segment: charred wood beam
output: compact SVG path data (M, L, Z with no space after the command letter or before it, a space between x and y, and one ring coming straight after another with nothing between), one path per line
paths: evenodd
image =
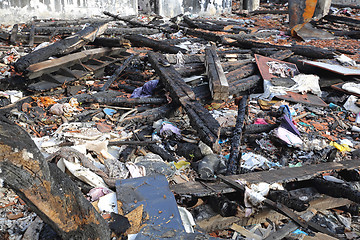
M327 15L323 17L323 19L328 21L333 22L344 24L355 27L360 28L360 20L359 20L352 18L340 16L328 15Z
M108 18L108 19L102 18L104 19L85 19L67 20L55 20L55 21L51 19L51 20L46 19L42 20L40 19L36 19L34 22L35 26L40 27L59 27L63 26L65 27L73 25L94 24L93 23L107 22L112 20Z
M33 79L42 76L43 74L55 72L61 68L69 67L75 64L79 63L79 61L86 61L86 60L103 56L115 55L120 53L123 50L119 48L112 49L108 48L100 48L94 49L87 50L80 52L71 54L58 58L44 61L30 65L26 70L27 70L26 76L30 79Z
M288 10L257 10L249 12L250 17L251 16L263 14L288 14Z
M142 47L149 47L153 49L153 50L160 51L165 53L176 54L179 52L186 53L187 51L185 49L171 45L161 41L157 41L140 35L128 35L124 37L129 40L130 40L133 45L133 46Z
M112 38L98 37L90 44L92 45L106 47L122 47L128 43L129 42L125 39L120 37L121 38Z
M281 61L286 59L292 56L293 54L294 56L294 52L290 50L281 50L274 53L272 54L268 57L273 58L278 60L282 60Z
M107 27L107 24L102 23L100 24L96 24L88 27L73 35L62 40L56 42L46 47L39 49L20 58L14 65L16 71L21 72L25 70L29 65L43 61L54 55L67 54L72 52L77 49L94 40L96 36L100 35L104 32Z
M200 22L192 20L189 17L185 16L184 15L183 20L189 27L193 28L197 28L210 31L219 31L233 33L237 33L240 31L250 32L252 30L246 29L248 28L238 26L234 29L235 28L228 29L230 30L225 30L223 26L216 24L211 24L204 22Z
M118 20L120 20L129 23L134 26L146 28L156 29L163 32L173 33L174 31L168 28L163 27L150 24L146 24L141 22L131 20L125 17L121 17L121 16L110 13L111 12L104 11L103 13L106 15ZM139 34L141 34L140 32Z
M185 64L185 65L181 67L175 68L180 74L183 77L188 77L196 75L200 75L205 72L206 69L204 64L202 63L192 63L188 64Z
M239 60L235 62L226 62L222 63L222 66L225 71L230 72L235 70L239 68L245 66L243 65L247 65L253 62L253 59L245 59L243 60Z
M349 186L346 184L337 183L325 180L325 179L320 178L316 178L312 180L311 181L311 186L315 187L319 192L333 197L340 198L345 198L359 204L360 202L360 191L353 189Z
M177 108L174 104L167 104L162 106L155 108L150 109L132 116L127 117L120 123L126 123L130 122L139 123L152 123L168 115Z
M267 43L256 42L256 41L248 39L242 38L237 37L235 42L230 42L225 39L223 39L223 44L231 45L234 46L247 49L258 48L267 48L288 49L295 53L293 54L301 55L306 57L318 59L319 58L327 59L332 58L336 55L333 51L317 47L311 46L303 46L299 45L287 46L280 46Z
M35 33L45 35L53 36L55 34L54 33L58 35L67 36L71 35L75 32L81 31L83 27L35 27ZM158 30L141 27L134 28L120 27L111 27L113 28L106 29L104 32L105 35L115 35L134 34L154 34L159 32Z
M177 25L173 25L170 27L177 31L181 30L185 33L184 34L193 36L197 37L202 38L208 41L219 42L221 42L221 37L218 35L210 32L206 32L193 29Z
M267 197L271 200L275 202L278 202L298 212L301 212L306 210L310 205L309 206L309 201L303 201L298 198L298 197L291 196L289 192L286 190L270 190L270 191Z
M229 85L220 62L220 60L216 53L215 46L210 46L212 47L207 47L205 50L205 61L206 71L208 76L209 82L209 86L213 100L224 100L228 99L229 95Z
M167 102L166 98L142 98L138 99L134 98L121 97L120 93L116 91L103 91L105 92L100 92L92 94L81 94L74 96L73 97L77 99L78 102L87 103L98 103L116 106L131 107L138 105L147 104L161 105ZM66 102L70 100L69 98L64 98L59 102L63 103Z
M265 133L269 132L279 126L277 125L279 124L248 124L250 125L245 125L244 130L244 134L250 134ZM231 137L234 135L234 131L235 127L226 127L221 129L221 136Z
M166 67L167 60L162 54L151 52L148 53L150 63L160 77L160 79L163 83L166 88L170 91L171 96L176 103L180 105L184 103L184 100L190 99L191 100L195 100L195 95L191 89L184 81L179 73L175 69L172 65Z
M332 33L336 36L347 36L351 38L358 39L360 39L360 31L343 31L331 30L335 33Z
M251 89L256 88L261 82L261 77L258 75L254 75L249 77L241 79L237 81L230 83L230 94L233 95L237 96L244 95Z
M333 3L330 5L338 8L347 8L347 7L355 9L360 9L360 6L359 5L351 4L335 4Z
M244 124L246 115L247 115L247 109L248 95L244 95L246 96L243 96L238 104L238 115L236 120L236 124L233 137L232 136L231 142L231 146L230 155L227 168L226 175L233 175L237 174L239 166L240 156L240 152L241 142Z
M202 107L200 103L196 101L195 95L191 88L186 84L179 73L175 70L173 66L164 66L163 62L167 62L164 56L160 54L152 52L148 53L150 63L153 67L159 76L164 85L169 92L174 102L178 104L183 106L185 110L188 115L193 128L198 131L200 137L203 142L212 147L214 151L218 152L218 142L217 140L220 133L220 128L219 124L206 109Z
M134 54L133 54L129 56L125 61L114 73L106 82L100 89L100 91L104 91L108 90L108 89L111 85L119 76L127 67L131 62L135 56Z
M0 176L10 188L12 188L29 207L58 233L62 239L110 239L110 230L107 223L84 196L74 183L73 181L54 164L48 164L39 150L28 134L21 128L17 125L9 121L2 116L0 122Z
M242 66L230 72L226 73L226 77L230 85L242 79L250 76L254 74L257 69L257 67L255 63L251 63Z

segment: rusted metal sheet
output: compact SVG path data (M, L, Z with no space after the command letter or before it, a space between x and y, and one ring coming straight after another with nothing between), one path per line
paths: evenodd
M274 75L269 72L269 66L266 64L269 62L276 62L285 64L289 67L295 69L295 74L298 74L299 72L296 65L295 64L286 62L271 58L255 54L255 57L256 63L258 67L262 77L265 80L270 80L275 78L279 78L279 77Z
M299 36L302 40L307 41L321 39L321 40L326 39L334 39L335 37L334 35L324 30L315 28L309 23L307 23L299 30L294 29L294 31L298 37Z
M320 62L306 60L302 60L303 63L321 68L329 71L337 73L343 75L360 75L360 68L356 67L346 67L339 65L331 64Z
M318 106L323 107L327 107L328 105L320 98L315 95L309 94L302 94L291 92L287 92L287 94L286 95L276 96L277 98L292 102L306 104Z

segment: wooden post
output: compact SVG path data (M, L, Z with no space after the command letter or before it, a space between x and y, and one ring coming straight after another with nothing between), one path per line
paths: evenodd
M110 230L107 223L84 196L72 180L55 165L47 163L45 159L28 134L22 128L3 117L2 113L0 119L0 178L3 179L6 185L13 189L26 204L58 233L62 239L110 239Z
M55 55L64 54L68 54L90 42L95 40L96 36L101 35L105 31L107 27L107 23L101 23L99 24L95 24L88 27L82 30L77 33L62 40L56 42L46 47L39 49L24 56L19 59L14 65L16 71L21 72L27 69L27 67L33 64L46 60L50 57Z
M225 75L218 56L217 55L216 51L215 46L210 46L212 47L207 47L205 50L205 61L206 71L208 76L209 82L209 86L212 97L215 100L226 100L229 96L229 85Z

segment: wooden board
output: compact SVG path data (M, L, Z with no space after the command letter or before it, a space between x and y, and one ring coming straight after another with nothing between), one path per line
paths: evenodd
M320 174L337 170L346 169L353 169L360 168L360 159L348 161L338 162L333 162L323 163L315 165L308 165L301 167L290 168L288 167L270 171L255 172L238 175L227 176L227 178L234 180L243 180L249 183L253 183L266 182L270 184L275 183L285 183L310 179ZM216 195L217 193L205 187L201 184L193 181L189 182L170 186L172 191L173 191L177 194L188 194L200 197L212 195ZM213 183L209 182L208 185L216 190L224 193L235 192L235 189L230 187L226 184L222 182L215 182Z
M216 51L214 46L210 47L205 48L205 61L206 71L208 76L209 82L209 86L212 96L214 100L226 100L229 96L229 85L225 75L218 56L217 57Z
M87 50L80 52L76 53L67 55L66 56L37 63L30 65L27 69L27 76L29 79L33 79L42 75L46 73L56 72L58 69L68 67L85 60L102 56L107 55L116 54L120 52L122 48L98 48L96 49Z
M244 226L252 225L266 222L266 219L273 221L283 220L287 217L275 211L268 208L264 208L254 215L250 217L246 217L242 214L238 214L237 216L229 217L221 217L219 214L209 219L203 220L196 223L203 229L208 232L219 230L227 229L234 223L239 225ZM340 198L334 198L327 196L323 195L318 198L311 201L309 209L315 209L319 211L336 208L352 203L352 201L346 199ZM299 212L300 215L304 214L306 211L302 212Z

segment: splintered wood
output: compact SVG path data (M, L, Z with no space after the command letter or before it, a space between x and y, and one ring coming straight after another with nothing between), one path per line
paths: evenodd
M209 80L209 86L212 97L215 100L227 100L229 96L229 85L225 75L218 56L217 55L215 47L216 46L206 47L205 52L206 56L205 57L205 62L206 70Z
M219 152L218 138L220 131L220 125L208 111L196 100L195 95L191 88L185 83L180 74L176 71L174 67L169 64L166 59L162 54L152 52L148 52L149 60L156 72L159 76L165 87L170 93L171 98L178 104L182 106L185 110L190 120L191 124L194 129L198 131L199 136L201 140L212 148L215 152Z

